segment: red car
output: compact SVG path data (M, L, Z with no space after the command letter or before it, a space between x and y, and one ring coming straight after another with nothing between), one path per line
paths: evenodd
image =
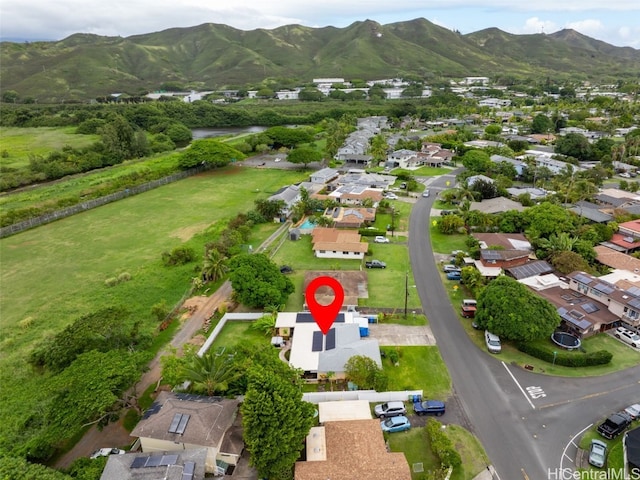
M461 309L462 316L465 318L474 318L475 316L476 311L476 307L474 306L462 306Z

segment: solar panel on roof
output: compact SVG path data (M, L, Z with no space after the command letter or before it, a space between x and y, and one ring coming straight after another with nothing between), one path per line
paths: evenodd
M149 456L145 465L145 469L147 467L155 467L160 466L162 458L162 455L151 455L153 456Z
M181 435L184 434L187 424L191 416L187 414L183 414L178 426L176 430L176 433Z
M604 283L599 283L593 287L596 290L605 294L609 294L616 290L611 286Z
M581 273L574 276L574 280L575 280L580 283L587 285L591 283L593 280L593 279Z
M313 317L310 313L306 312L302 312L297 314L296 319L296 323L315 323L315 321ZM335 323L343 323L345 322L345 318L343 313L339 313L334 322Z
M328 350L335 349L336 345L336 333L335 328L331 328L327 333L326 338L326 343L325 350Z
M632 306L630 307L639 308L640 310L640 299L638 299L634 298L634 299L628 302L628 305Z
M501 259L501 254L499 251L493 250L483 250L481 251L483 259L492 260L496 260Z
M174 454L170 454L172 455L163 455L160 462L160 466L167 466L174 465L176 464L178 459L178 455Z
M169 428L168 431L170 433L176 433L177 430L179 425L182 418L182 414L180 413L175 413Z
M628 289L627 290L628 293L634 296L636 296L640 297L640 288L636 287L637 286L633 286Z
M600 310L598 306L591 302L583 304L582 306L583 310L588 313L593 313Z
M185 462L184 465L183 469L182 480L192 480L194 476L195 464L194 462Z
M318 352L323 350L323 333L321 332L315 331L317 332L313 332L312 343L312 352Z
M131 468L141 468L145 466L147 459L146 457L135 457L130 467Z
M143 416L143 420L148 418L152 415L158 412L161 408L161 404L155 402L144 412Z

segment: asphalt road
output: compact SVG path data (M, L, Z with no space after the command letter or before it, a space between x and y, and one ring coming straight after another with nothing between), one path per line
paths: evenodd
M533 373L500 361L500 356L488 354L472 343L459 321L442 283L430 244L429 228L431 208L438 192L446 187L446 182L455 183L454 174L440 177L429 183L430 197L420 199L413 208L410 220L409 249L417 290L444 360L452 377L455 399L463 408L472 430L481 440L496 471L495 477L503 480L563 478L558 474L560 467L572 469L577 447L571 441L580 431L611 413L634 403L640 403L640 365L608 376L591 378L568 378L554 377Z

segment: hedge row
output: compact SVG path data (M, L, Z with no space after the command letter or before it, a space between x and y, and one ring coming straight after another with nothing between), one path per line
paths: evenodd
M358 230L359 234L364 237L382 236L386 236L387 232L383 230L367 228L362 228Z
M442 466L447 467L459 467L462 462L460 454L455 449L450 439L442 428L442 424L433 418L429 418L425 427L428 435L432 450L438 457Z
M572 367L583 367L609 364L613 356L609 351L603 350L585 353L581 352L571 352L557 351L554 361L554 351L534 343L528 343L522 342L517 345L518 350L541 360L558 365Z

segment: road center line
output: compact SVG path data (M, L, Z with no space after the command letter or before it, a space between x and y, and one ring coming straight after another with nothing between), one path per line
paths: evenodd
M512 373L508 368L504 361L501 361L502 364L522 393L525 398L532 408L532 410L536 408L525 391L521 386L515 377Z

